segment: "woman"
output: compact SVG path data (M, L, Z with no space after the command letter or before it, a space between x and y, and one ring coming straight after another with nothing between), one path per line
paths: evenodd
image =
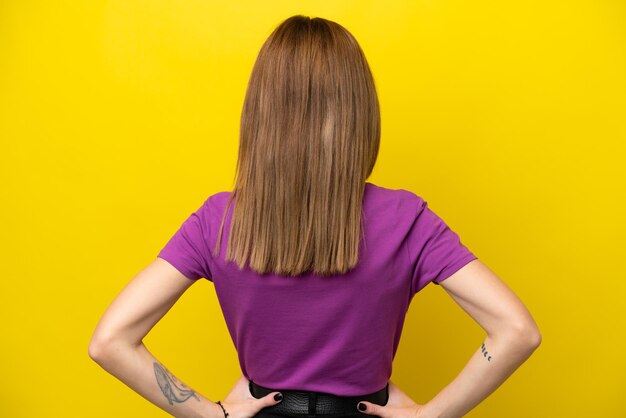
M236 183L233 191L213 194L183 223L154 260L129 283L103 315L92 337L88 354L104 368L147 399L176 417L240 418L286 416L352 417L370 415L386 418L461 417L494 391L540 344L540 334L534 320L517 296L461 242L459 238L419 195L403 189L389 189L366 181L373 169L379 149L380 111L373 77L363 53L354 37L343 26L325 19L296 15L282 22L263 44L252 72L242 112ZM192 284L202 277L213 282L243 373L225 400L213 402L192 390L169 372L145 347L141 340ZM423 405L416 403L389 380L406 313L413 296L431 282L441 286L486 332L486 337L459 375L433 399Z

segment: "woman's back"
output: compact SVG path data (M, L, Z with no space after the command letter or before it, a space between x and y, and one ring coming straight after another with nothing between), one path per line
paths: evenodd
M216 244L220 223L231 192L221 192L211 195L198 210L191 215L158 254L192 280L204 277L214 283L217 295L245 377L263 386L331 393L343 397L375 392L385 387L389 380L406 313L413 296L430 282L440 282L477 257L462 244L458 236L430 209L422 198L408 190L384 188L367 181L363 201L363 218L364 232L358 265L346 274L327 277L310 274L294 277L257 273L248 268L239 271L235 263L223 261L231 219L232 205L226 217L219 256L212 256L209 250Z
M375 167L381 139L380 109L373 73L356 39L345 27L326 19L295 15L281 23L262 45L252 70L241 113L239 151L233 191L212 194L180 227L149 266L134 278L109 308L90 343L90 354L172 415L248 418L261 411L261 416L353 416L352 410L382 417L462 416L493 391L538 345L541 337L528 311L504 283L475 256L417 194L401 189L389 189L366 182ZM212 281L240 362L242 375L222 404L209 402L175 379L139 342L193 282L202 277ZM430 282L441 283L448 293L488 334L459 376L424 406L417 404L390 382L393 361L411 299ZM155 381L146 379L152 371Z

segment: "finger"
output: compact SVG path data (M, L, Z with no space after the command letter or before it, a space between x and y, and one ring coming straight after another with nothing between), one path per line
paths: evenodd
M379 416L382 418L387 418L387 411L384 406L365 401L360 401L357 405L357 409L361 412L366 414Z
M258 399L259 402L263 407L270 406L274 405L278 403L283 400L283 395L279 392L272 392L267 395Z

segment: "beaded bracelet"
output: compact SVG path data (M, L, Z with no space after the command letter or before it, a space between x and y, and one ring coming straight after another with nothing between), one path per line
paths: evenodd
M224 417L227 418L229 414L228 413L225 409L221 403L222 402L218 400L216 403L221 407L224 413Z

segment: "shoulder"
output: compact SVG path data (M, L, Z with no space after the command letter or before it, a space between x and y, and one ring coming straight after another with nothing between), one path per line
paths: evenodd
M226 203L227 203L230 196L231 196L232 192L228 191L222 191L211 194L207 197L203 203L201 210L209 211L225 207Z
M233 192L227 191L220 191L207 196L201 207L197 211L197 213L202 220L203 223L208 230L212 229L212 226L220 223L230 197Z
M371 205L379 205L388 208L394 208L406 213L418 215L423 210L427 203L421 196L410 190L402 188L393 188L385 187L368 182L366 188L366 193L365 200Z

